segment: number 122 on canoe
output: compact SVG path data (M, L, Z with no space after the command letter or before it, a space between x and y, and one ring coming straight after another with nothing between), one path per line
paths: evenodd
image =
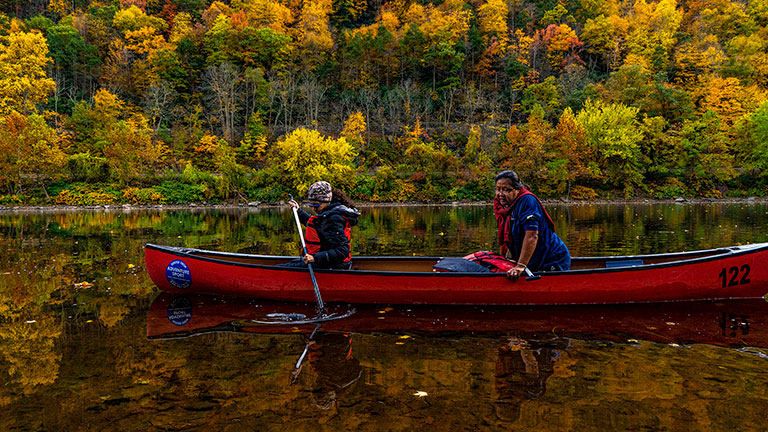
M741 266L742 267L734 266L727 268L723 268L719 274L719 276L722 282L722 288L731 287L750 283L749 275L750 271L750 267L747 263Z

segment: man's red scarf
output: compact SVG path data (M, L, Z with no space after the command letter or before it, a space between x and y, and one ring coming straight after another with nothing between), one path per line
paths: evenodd
M494 211L497 223L497 233L499 244L505 250L505 244L514 242L511 235L511 219L509 216L514 209L520 198L526 195L532 195L539 203L543 211L551 230L554 232L554 223L539 199L533 194L525 188L522 188L517 196L508 207L504 207L499 201L498 196L494 197Z

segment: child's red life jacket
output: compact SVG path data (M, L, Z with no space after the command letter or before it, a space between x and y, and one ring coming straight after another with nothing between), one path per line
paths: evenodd
M465 259L477 263L487 268L492 272L505 273L516 266L516 261L507 258L497 253L486 251L480 251L463 257Z
M320 237L315 226L318 216L311 216L307 222L306 226L305 237L307 251L311 256L321 251L321 245ZM351 242L351 225L346 217L342 216L346 220L344 231L345 236L348 242ZM350 254L345 258L343 262L347 262L351 261L351 246L350 249Z

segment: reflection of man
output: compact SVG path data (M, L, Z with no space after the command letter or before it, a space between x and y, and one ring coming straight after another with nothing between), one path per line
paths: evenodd
M554 359L560 356L558 348L567 349L567 341L558 340L542 341L528 341L515 337L509 337L499 349L495 372L495 385L498 396L496 403L496 411L499 418L514 421L518 420L520 415L520 406L524 400L534 400L544 395L546 391L546 380L554 373Z
M351 335L343 334L321 334L315 336L314 340L309 342L308 358L312 369L316 374L316 379L312 392L313 401L320 409L329 409L333 407L338 397L344 392L350 389L355 382L360 378L362 371L359 361L352 356Z

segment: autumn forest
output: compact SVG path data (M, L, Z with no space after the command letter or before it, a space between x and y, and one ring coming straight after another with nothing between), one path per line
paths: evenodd
M9 0L0 2L0 205L73 205L272 202L305 191L310 182L325 178L357 200L377 202L488 200L492 193L494 173L512 168L542 197L577 199L614 198L736 197L768 195L768 0L471 0L230 0Z

